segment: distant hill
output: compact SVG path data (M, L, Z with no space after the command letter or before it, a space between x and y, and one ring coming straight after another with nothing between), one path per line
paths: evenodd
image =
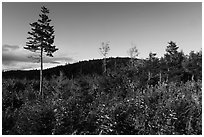
M48 79L55 75L55 76L59 76L60 72L62 72L69 78L73 78L82 75L89 75L96 74L101 75L102 73L102 66L103 60L101 59L96 59L98 60L81 61L76 63L59 66L43 70L43 76ZM39 70L14 70L10 71L2 72L2 77L6 79L10 78L25 79L39 79ZM130 58L124 58L118 57L116 58L108 58L107 61L107 65L108 69L113 70L117 67L120 66L127 66L128 62L129 62Z

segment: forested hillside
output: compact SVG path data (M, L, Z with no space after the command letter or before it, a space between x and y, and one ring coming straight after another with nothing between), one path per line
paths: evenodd
M44 78L49 79L53 76L59 76L61 71L62 72L63 72L65 76L69 77L67 78L72 78L76 77L80 75L90 75L95 74L102 75L102 59L96 59L98 60L80 61L76 63L63 65L47 69L44 70ZM10 71L7 71L3 72L3 78L7 79L9 78L28 79L32 80L33 79L39 79L39 70L29 70L25 71L21 70L14 70ZM109 58L107 59L108 67L111 70L113 70L120 66L127 66L129 62L130 58L122 58L118 57L116 58Z
M196 52L191 52L186 56L182 51L178 51L178 47L174 42L170 42L163 57L158 58L155 53L150 53L148 59L124 58L107 58L107 71L103 72L103 60L97 60L85 61L44 70L44 78L43 87L44 97L42 98L39 92L39 71L35 70L31 71L17 71L3 72L2 87L2 134L35 135L43 134L50 135L68 135L72 134L83 135L97 134L108 135L158 135L162 134L167 135L178 135L189 134L202 135L202 51Z

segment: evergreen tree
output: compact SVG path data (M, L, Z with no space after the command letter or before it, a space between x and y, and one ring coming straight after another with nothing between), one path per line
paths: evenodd
M166 49L166 53L167 52L164 56L165 56L165 59L167 67L167 82L169 79L170 74L172 77L172 74L171 74L175 69L176 62L178 53L177 49L180 47L177 47L176 43L172 41L171 41L167 44L169 44Z
M200 51L196 53L193 51L192 51L188 54L190 55L183 60L182 65L185 71L186 72L191 74L191 80L200 79L202 79L202 51Z
M159 70L159 60L156 56L156 53L154 53L150 52L149 55L149 56L146 61L146 69L148 73L148 78L147 82L148 84L152 84L154 85L158 83L160 71Z
M166 52L165 57L169 70L173 65L174 65L177 59L178 51L177 50L178 48L175 42L170 41L168 44L169 44L166 49L167 54Z
M41 18L37 20L39 21L30 24L31 26L32 27L30 32L27 33L30 35L27 39L30 41L26 42L26 46L23 48L33 52L40 51L40 61L41 65L40 74L40 92L43 99L43 93L42 89L43 83L43 52L45 52L47 56L53 57L53 53L59 49L55 48L57 47L53 45L55 36L54 35L54 27L49 25L51 21L48 16L49 11L45 6L41 7L41 12L43 12L39 15L40 17Z
M175 55L179 52L177 51L179 47L177 47L176 43L172 41L171 41L167 44L169 44L166 49L167 54L171 55Z
M176 44L175 42L170 41L168 46L167 47L166 51L167 53L165 54L165 58L167 66L168 75L167 76L167 82L169 78L170 75L173 79L173 77L178 80L181 76L184 70L183 70L182 66L182 62L184 58L184 54L181 50L179 53L178 48L179 48Z

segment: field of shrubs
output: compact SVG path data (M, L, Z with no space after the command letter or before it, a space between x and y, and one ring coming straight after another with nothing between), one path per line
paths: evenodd
M157 57L156 53L150 52L148 58L138 58L139 53L135 44L131 42L132 47L127 52L129 57L107 57L110 50L110 41L102 42L99 50L103 58L94 60L75 62L75 59L95 58L96 56L91 57L92 49L82 41L78 43L72 43L72 48L66 47L54 60L45 58L45 56L53 57L53 53L59 49L54 44L54 26L50 26L51 19L48 18L49 10L43 6L37 22L30 23L31 29L28 33L25 49L37 54L19 54L23 52L18 45L3 45L4 57L4 68L14 70L2 70L2 134L5 135L202 135L202 50L196 52L192 51L186 56L182 50L178 51L179 48L176 43L172 41L168 42L164 56ZM39 62L40 70L16 70L15 67L24 68L30 68L30 65L26 66L19 66L24 63L29 64ZM43 70L43 63L60 65L64 61L68 62L63 66L63 65ZM121 45L113 55L124 56L122 49L127 45ZM148 50L157 48L148 48L158 46L153 43L149 46L145 45ZM190 51L198 46L193 45L188 46ZM95 13L88 18L83 18L89 20L95 17ZM80 56L78 50L86 49ZM16 56L10 56L9 53L14 53L17 51ZM35 55L29 56L27 60L22 55ZM198 25L196 20L191 20L190 25L196 21L196 25ZM75 45L78 49L73 50ZM118 6L111 6L112 9ZM69 61L76 63L69 64ZM110 17L115 17L113 13ZM159 43L163 43L162 38ZM153 20L153 26L156 24ZM80 21L77 16L76 20ZM144 21L147 20L145 15ZM167 31L164 35L169 34ZM191 11L193 7L189 7ZM128 12L132 12L132 8ZM156 17L152 16L152 19Z
M39 77L39 71L17 71L3 72L2 87L2 133L6 135L38 135L42 134L47 135L69 135L73 134L80 135L202 135L202 51L195 52L191 51L187 56L181 51L177 51L178 47L172 40L167 47L165 57L158 58L155 53L150 53L148 59L124 58L112 58L101 60L86 61L59 67L44 71L43 90L43 94L39 92L40 82L33 76L34 72Z
M49 80L44 79L44 85L43 89L44 93L44 98L42 99L39 93L39 81L35 80L5 79L2 80L2 134L29 135L37 135L41 134L50 135L64 135L68 134L87 135L93 134L110 135L174 135L191 134L202 135L202 84L201 80L194 81L180 82L159 83L155 85L146 85L142 87L136 78L134 79L128 75L128 72L117 71L115 72L110 72L106 75L83 75L79 77L70 79L70 78L65 77L62 72L59 76L54 76Z

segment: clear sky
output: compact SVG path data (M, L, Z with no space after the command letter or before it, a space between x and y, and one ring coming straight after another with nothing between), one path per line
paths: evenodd
M33 63L33 60L27 57L34 53L23 49L29 35L27 33L31 28L29 24L38 20L41 8L41 6L46 6L50 11L49 16L51 20L51 25L53 25L55 30L55 44L59 50L53 54L54 58L45 57L45 68L78 61L85 60L102 58L99 49L101 42L110 41L110 51L108 55L110 57L128 57L127 51L131 48L133 42L137 47L139 51L139 58L147 58L150 51L151 52L156 52L158 57L162 57L165 52L166 47L171 40L177 43L179 50L183 50L185 54L188 54L191 50L198 51L202 48L202 3L194 2L196 3L165 3L167 2L161 3L157 2L153 3L140 3L138 2L130 3L72 3L68 2L64 3L55 3L51 2L43 3L32 3L18 2L20 3L2 2L2 69L30 69L39 68L40 64L38 63Z

